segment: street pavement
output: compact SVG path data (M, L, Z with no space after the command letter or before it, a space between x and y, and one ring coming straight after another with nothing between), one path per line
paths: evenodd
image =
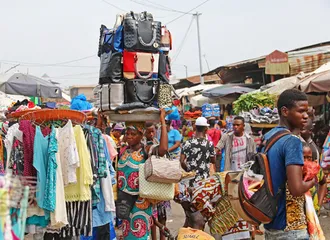
M172 234L172 235L176 236L178 232L179 228L183 226L185 217L184 218L184 213L182 207L178 204L172 201L171 203L172 211L171 209L171 214L168 218L167 226L168 226ZM325 235L325 238L330 240L330 211L323 210L321 211L321 215L319 218L323 230ZM256 240L261 240L265 238L262 236L258 236L257 235ZM206 228L206 232L210 232L207 226Z

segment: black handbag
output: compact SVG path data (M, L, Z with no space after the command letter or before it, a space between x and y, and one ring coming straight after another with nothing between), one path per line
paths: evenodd
M111 52L107 53L105 52L101 54L100 61L99 85L105 84L116 83L122 82L121 81L123 77L122 58L122 53L120 52Z
M148 17L147 13L139 15L139 19L132 11L129 17L125 18L123 22L124 30L124 48L129 51L136 51L156 53L159 51L161 36L161 23L157 21L153 21L152 18Z
M125 103L129 103L140 102L146 104L147 106L152 104L157 98L158 93L159 89L159 80L157 79L144 80L140 79L137 79L133 80L127 80L125 86Z
M161 80L166 83L169 83L169 77L171 73L170 62L169 63L169 58L165 53L161 52L159 54L159 64L158 75Z
M124 192L120 190L118 190L118 197L116 203L116 217L120 219L129 219L130 213L138 197L138 195L132 195Z
M112 47L114 39L115 31L112 29L108 29L105 25L101 25L100 29L100 33L98 51L98 57L102 57L100 56L104 53L109 53L112 49Z

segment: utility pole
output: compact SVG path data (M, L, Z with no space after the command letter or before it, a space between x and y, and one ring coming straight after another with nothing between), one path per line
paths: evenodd
M187 65L184 65L186 72L186 78L188 78L188 69Z
M202 64L202 60L201 45L200 34L199 17L202 14L197 12L193 15L196 17L197 27L198 40L199 56L200 73L200 82L203 86L204 83L204 79L202 75L203 73Z

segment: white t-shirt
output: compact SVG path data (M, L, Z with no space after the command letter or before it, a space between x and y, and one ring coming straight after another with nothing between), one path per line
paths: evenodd
M75 138L74 131L71 120L69 120L66 125L62 128L59 128L58 131L59 135L58 140L58 147L62 166L62 170L64 186L65 186L71 183L77 183L76 170L80 165L80 161L79 157Z
M233 141L231 165L231 170L233 171L237 171L241 170L241 166L246 162L247 144L247 139L245 135L241 136L243 137L238 137L234 136Z

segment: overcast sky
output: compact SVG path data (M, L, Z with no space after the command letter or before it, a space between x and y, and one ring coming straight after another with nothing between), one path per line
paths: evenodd
M83 84L95 84L98 80L99 61L97 54L100 24L104 24L109 27L113 26L116 14L123 12L104 1L106 1L125 11L133 10L137 12L145 10L153 13L155 19L167 23L183 14L175 11L187 12L206 0L71 0L0 0L0 72L4 72L16 64L21 63L19 67L8 72L7 76L18 71L35 75L41 77L45 72L55 81L59 82L64 86ZM200 18L201 37L203 60L203 71L208 72L207 60L210 70L219 66L267 54L276 49L283 51L330 40L329 24L330 20L330 0L324 0L225 0L210 0L197 9L202 14ZM185 64L190 76L199 74L196 21L193 22L184 42L183 40L191 21L192 16L188 14L167 25L173 36L174 48L170 55L175 60L172 67L174 74L178 77L185 77ZM76 59L84 60L65 63Z

